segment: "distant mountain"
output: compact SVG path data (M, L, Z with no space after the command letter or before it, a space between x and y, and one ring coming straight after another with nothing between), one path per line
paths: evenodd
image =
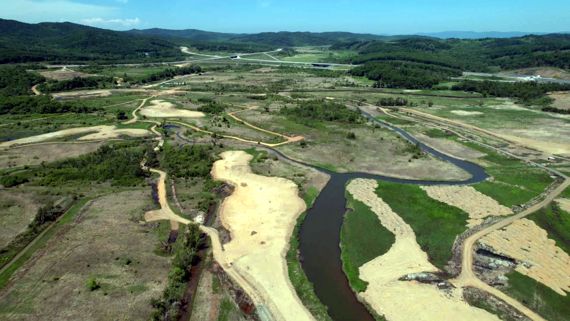
M11 20L0 19L0 63L17 62L52 61L91 61L95 60L104 61L150 61L154 59L181 58L182 56L177 45L167 40L155 37L141 36L69 23L49 23L29 24Z
M127 33L139 35L153 36L162 37L183 39L187 39L195 41L226 41L236 37L238 37L242 34L223 33L206 31L194 29L175 30L167 29L153 28L151 29L142 29L144 30L135 29L127 31Z
M449 39L453 38L462 39L474 39L497 38L505 38L522 37L528 35L543 35L547 33L533 32L498 32L494 31L486 32L462 31L444 31L446 32L425 33L421 33L418 35L423 35L443 39Z
M152 29L138 30L134 29L127 32L131 34L165 37L175 39L182 39L200 42L226 42L238 44L239 43L254 43L258 45L264 45L278 47L287 47L317 45L331 45L338 42L381 40L387 38L386 36L375 35L371 34L358 34L346 32L324 32L320 33L310 32L266 32L251 34L238 34L211 32L193 29L179 30L157 29L157 28Z

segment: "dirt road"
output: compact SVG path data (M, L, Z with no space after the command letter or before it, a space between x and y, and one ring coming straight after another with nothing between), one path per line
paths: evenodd
M34 94L34 95L38 96L42 94L38 89L37 90L38 85L39 84L34 85L31 89Z
M469 286L478 288L487 292L499 298L518 310L531 319L543 321L543 318L516 300L495 288L492 287L477 278L473 270L473 254L475 245L478 240L489 233L507 226L517 220L525 217L539 210L551 202L561 194L564 190L570 186L570 179L566 178L565 181L552 191L540 202L513 216L509 217L490 226L470 236L464 241L462 249L462 269L460 275L456 278L450 281L456 286L461 287L465 287Z
M137 112L145 105L148 100L153 98L157 96L152 96L142 100L141 104L134 110L133 110L132 114L133 118L122 123L125 125L132 124L133 124L137 122L138 121L138 117Z
M144 216L146 221L149 222L164 220L169 220L171 224L171 230L178 230L180 223L187 225L191 222L190 220L183 218L173 212L168 203L166 190L166 186L165 181L167 176L166 172L156 169L150 169L151 172L156 173L160 175L159 180L157 186L157 190L159 202L161 209L146 212Z

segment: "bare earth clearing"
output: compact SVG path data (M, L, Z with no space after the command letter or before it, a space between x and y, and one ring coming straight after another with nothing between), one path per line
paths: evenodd
M479 242L489 247L498 253L515 259L520 263L515 270L534 279L549 287L561 295L565 296L566 292L570 292L570 256L561 249L557 247L554 240L548 238L547 232L532 221L527 219L520 219L505 228L495 231L484 237Z
M14 275L10 284L0 292L0 320L147 320L152 310L150 299L161 295L166 284L169 267L169 258L153 254L159 239L148 227L140 225L137 220L145 206L149 206L150 195L149 191L128 191L114 194L100 198L88 204L74 221L69 223L68 228L55 236ZM100 289L93 291L87 290L86 283L93 276L101 285Z
M0 155L0 168L3 168L17 166L29 166L38 165L44 162L48 163L69 158L73 158L96 151L104 143L100 142L86 142L81 144L57 143L52 143L18 146L3 151Z
M77 139L81 141L94 140L99 140L119 138L121 135L136 137L143 137L148 135L151 133L144 129L119 129L111 125L100 125L102 126L84 127L66 129L54 132L28 137L0 143L0 148L12 147L12 146L42 142L50 140L63 138L68 136L85 134L86 135Z
M556 199L556 201L562 210L566 211L566 212L570 213L570 199L566 198L559 198L561 199Z
M376 195L377 182L373 180L358 179L351 182L347 189L355 198L368 206L377 214L381 224L393 233L396 237L395 242L387 253L363 265L360 269L360 278L369 283L365 292L360 294L365 301L378 313L385 316L388 321L449 320L456 320L457 316L461 316L461 320L500 320L484 310L469 306L463 299L461 289L456 289L444 291L439 289L434 285L423 284L413 281L399 281L398 279L408 274L426 272L435 272L439 270L429 262L426 253L422 251L416 240L412 228L405 222L384 202Z
M453 110L450 112L456 115L463 116L472 116L483 115L483 113L482 112L472 111L457 110Z
M469 214L468 227L473 227L481 224L486 217L493 216L501 216L510 215L513 213L511 209L501 205L493 199L479 192L470 186L422 186L421 188L432 198L439 201L458 208Z
M276 320L313 320L312 316L301 302L289 281L285 258L289 240L297 218L307 208L304 202L298 195L298 188L293 182L282 178L260 176L252 173L249 164L252 156L242 151L234 151L221 153L222 160L215 162L212 172L214 179L228 182L235 187L233 194L225 199L220 209L222 224L231 232L231 241L223 245L225 260L224 269L229 267L244 278L255 290Z
M169 102L161 100L152 100L150 106L145 106L140 110L140 114L148 117L163 118L200 118L205 116L205 114L201 112L182 109L176 108L176 106Z
M555 92L548 95L555 100L553 104L553 107L560 109L566 110L570 110L570 92Z

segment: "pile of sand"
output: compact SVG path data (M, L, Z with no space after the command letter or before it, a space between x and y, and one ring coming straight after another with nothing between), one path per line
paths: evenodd
M385 316L389 321L448 320L456 320L459 315L462 320L500 320L484 310L469 306L463 299L461 289L457 289L445 291L440 290L434 285L425 284L413 281L399 281L398 279L406 274L425 272L435 272L439 270L429 262L427 255L418 245L412 228L376 195L377 182L373 180L357 179L348 184L347 190L356 199L367 205L377 214L381 224L395 234L395 242L386 254L378 257L360 267L360 278L369 283L366 291L359 295L378 313Z
M220 209L221 222L231 232L231 241L224 245L224 261L221 265L226 269L230 269L244 279L262 300L264 305L277 320L315 320L299 299L289 280L285 257L289 240L298 216L306 209L305 203L298 195L298 188L292 181L282 178L261 176L252 173L249 163L253 156L241 151L222 152L221 159L215 163L212 172L213 178L232 184L235 188L233 194L225 199Z
M469 214L469 218L467 226L472 227L476 226L482 223L484 218L491 216L503 216L513 214L512 210L506 207L501 205L495 200L479 192L470 186L422 186L421 188L426 191L429 197L458 208Z
M548 238L547 232L532 221L527 219L521 219L516 221L504 228L493 232L481 239L480 243L491 248L499 254L514 258L521 263L517 266L516 270L522 274L526 275L549 287L561 295L565 296L566 292L570 292L570 256L561 249L556 246L555 241Z
M457 110L453 110L450 112L456 115L463 116L475 116L484 114L482 112L474 111Z
M570 213L570 199L566 198L558 198L560 199L556 199L557 204L559 205L562 210L567 212Z
M68 136L86 134L77 140L99 140L117 138L122 135L136 137L143 137L149 135L149 131L142 129L118 129L114 126L104 125L100 126L86 127L72 128L44 134L28 137L0 143L0 148L5 148L19 145L43 142L45 141L63 138Z
M148 117L163 118L200 118L205 116L205 114L201 112L182 109L175 108L175 105L169 102L161 100L151 100L151 106L145 106L140 110L140 114Z

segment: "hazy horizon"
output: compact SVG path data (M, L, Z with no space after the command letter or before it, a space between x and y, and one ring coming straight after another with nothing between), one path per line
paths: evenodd
M3 10L0 18L16 20L29 23L66 21L108 29L119 30L156 28L171 29L196 29L219 32L244 33L287 31L308 31L315 32L342 31L385 35L434 33L447 32L553 33L570 31L570 3L562 0L533 1L527 0L507 0L500 2L485 0L479 2L439 0L429 1L405 0L394 3L366 0L352 2L344 0L302 2L298 0L286 1L257 0L241 1L218 0L208 1L198 0L158 3L148 0L102 0L96 1L74 0L20 0L16 1L0 0Z

